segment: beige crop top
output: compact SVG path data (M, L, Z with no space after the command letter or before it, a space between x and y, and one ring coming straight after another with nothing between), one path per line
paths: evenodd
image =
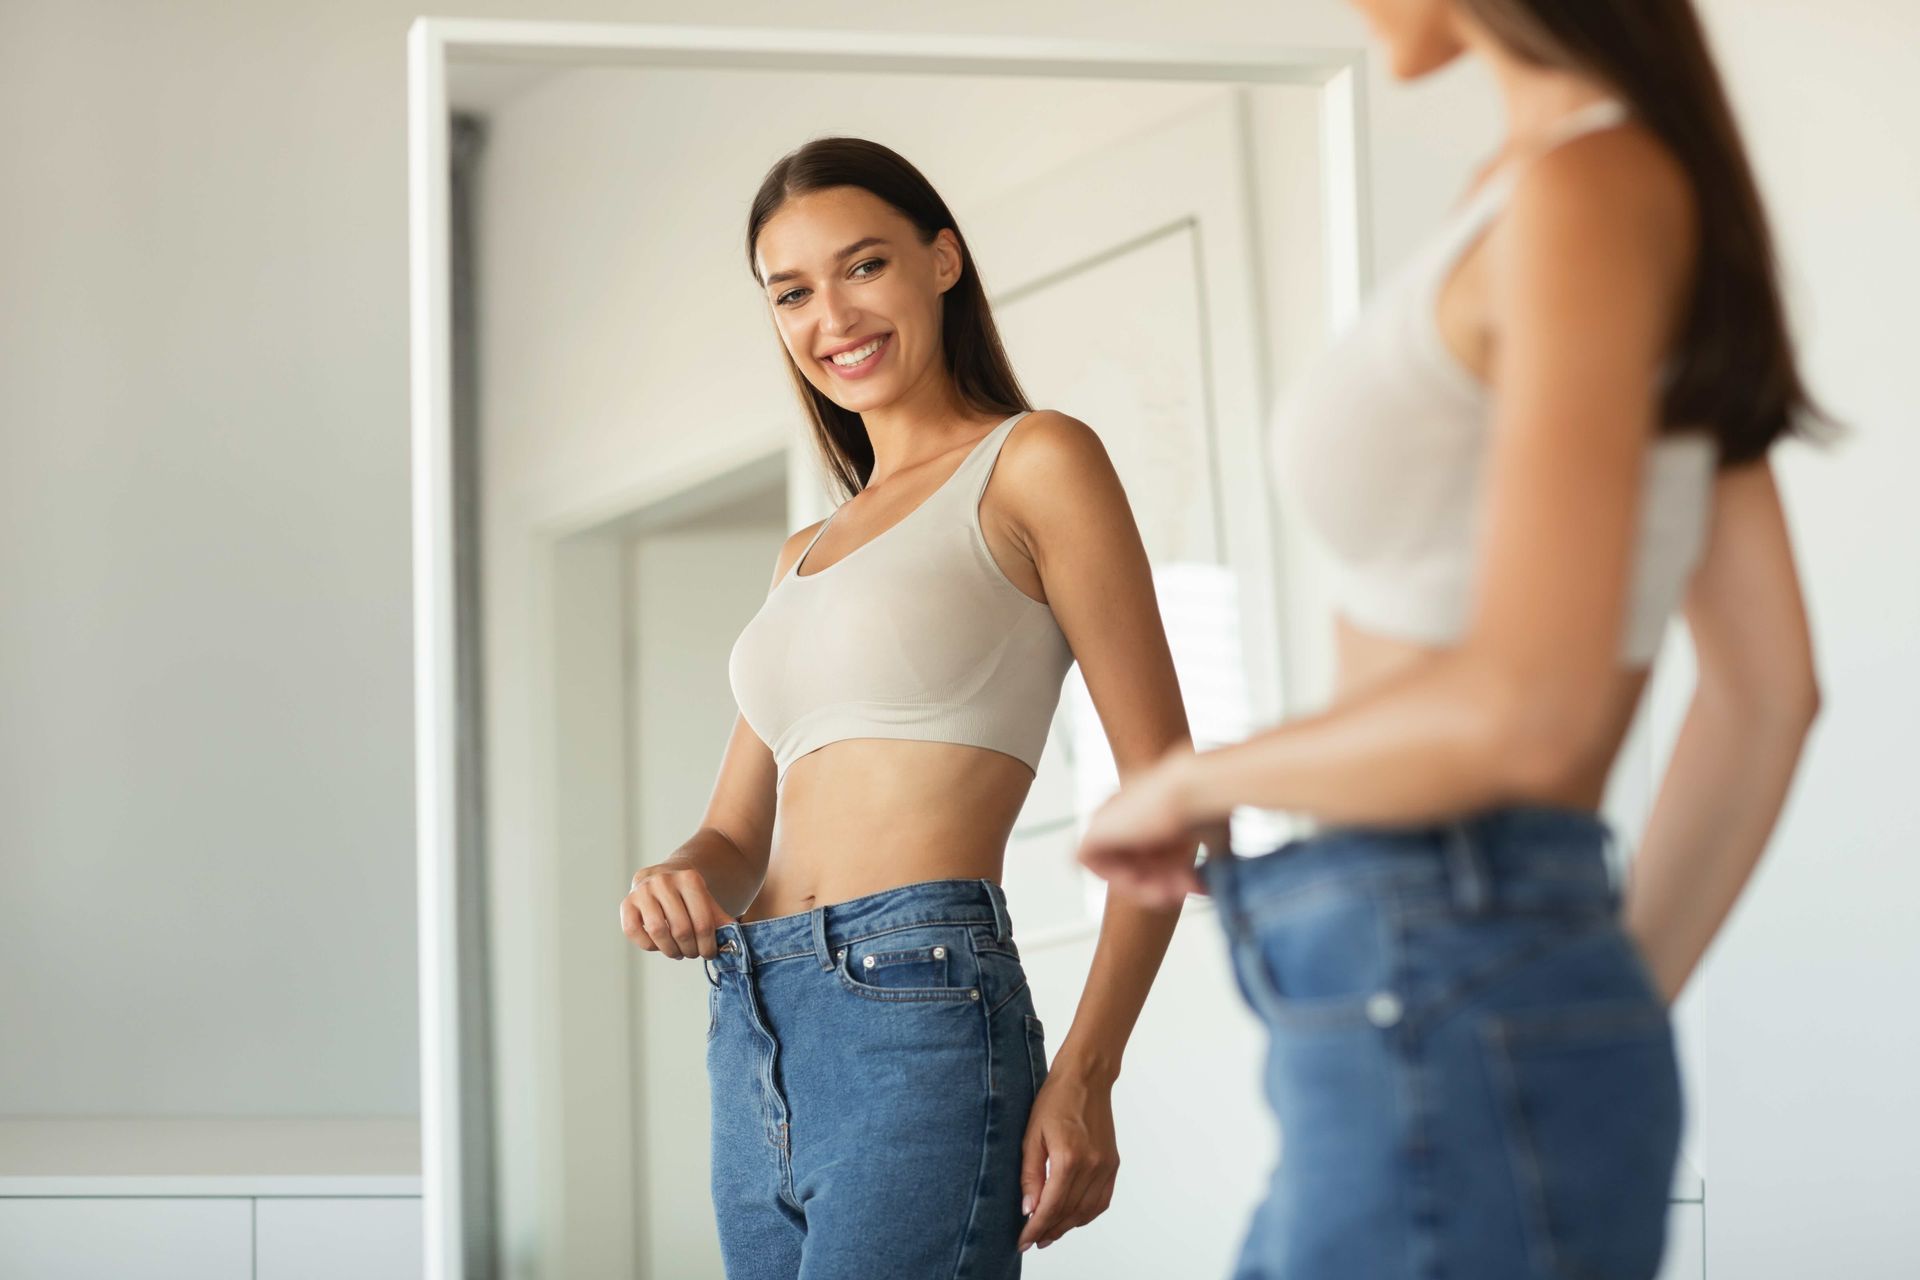
M1484 183L1450 218L1433 240L1390 280L1285 402L1274 423L1274 484L1300 511L1329 554L1336 607L1355 625L1378 634L1435 646L1458 640L1470 620L1483 463L1492 408L1486 387L1454 357L1439 331L1435 310L1450 269L1505 205L1518 170L1511 164ZM1658 435L1648 446L1628 609L1618 652L1631 665L1650 661L1702 549L1718 448L1709 434ZM1627 119L1622 105L1607 99L1568 114L1546 141L1547 148Z
M821 571L799 573L830 516L738 637L729 656L729 677L742 716L773 752L781 783L794 760L826 744L850 738L914 739L976 745L1013 755L1036 771L1072 654L1049 606L1027 595L1004 575L991 553L979 524L979 504L1000 449L1023 413L1017 413L980 440L951 476L902 520Z

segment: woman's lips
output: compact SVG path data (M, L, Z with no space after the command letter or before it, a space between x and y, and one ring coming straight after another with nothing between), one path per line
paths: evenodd
M893 335L889 333L878 337L879 346L863 360L857 364L849 366L838 363L831 357L823 358L822 362L840 378L855 380L869 376L880 363L891 347Z

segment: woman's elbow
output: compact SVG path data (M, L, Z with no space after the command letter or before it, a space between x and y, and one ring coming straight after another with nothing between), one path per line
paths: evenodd
M1699 695L1714 698L1757 736L1798 738L1806 736L1820 713L1824 696L1811 662L1777 663L1765 667L1702 661L1698 678Z

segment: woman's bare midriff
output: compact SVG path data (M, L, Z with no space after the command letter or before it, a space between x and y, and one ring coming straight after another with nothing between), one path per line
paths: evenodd
M1445 651L1369 633L1341 618L1336 620L1336 654L1338 666L1334 704L1355 696L1385 680L1403 676L1440 656ZM1617 671L1609 698L1609 731L1591 760L1559 792L1539 798L1538 803L1597 811L1604 794L1607 778L1630 725L1648 675L1647 667Z
M768 868L760 892L740 920L751 921L791 914L920 881L955 878L1001 879L1006 844L1035 775L1023 761L999 751L953 743L857 738L828 744L792 762L782 782Z

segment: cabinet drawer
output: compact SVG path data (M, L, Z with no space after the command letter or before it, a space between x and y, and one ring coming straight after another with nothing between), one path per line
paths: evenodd
M251 1202L247 1199L139 1199L0 1198L0 1275L10 1280L252 1280Z
M420 1280L424 1269L421 1202L418 1198L261 1198L257 1203L257 1280Z

